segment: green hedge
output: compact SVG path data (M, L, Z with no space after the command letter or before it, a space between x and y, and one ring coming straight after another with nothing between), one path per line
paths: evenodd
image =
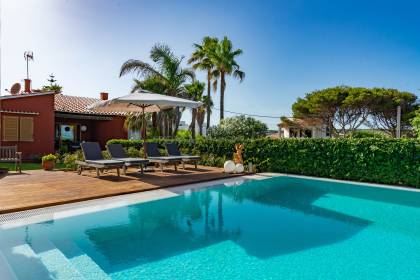
M413 139L377 139L373 138L351 139L260 139L244 141L244 155L245 164L251 162L257 166L257 170L261 172L278 172L359 181L420 187L420 141ZM231 159L234 152L235 140L216 140L204 139L196 141L180 140L168 140L158 139L148 141L155 141L161 144L165 142L177 142L183 152L203 155L202 164L218 166L222 166L226 159ZM134 140L111 140L107 143L121 143L125 148L133 147L139 150L142 148L142 141Z

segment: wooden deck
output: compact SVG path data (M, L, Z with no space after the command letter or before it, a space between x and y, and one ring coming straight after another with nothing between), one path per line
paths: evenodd
M0 180L0 214L68 203L131 193L139 192L161 188L226 178L238 175L224 173L219 168L199 166L198 170L190 169L174 171L167 169L163 172L158 171L141 174L137 173L135 169L129 169L126 176L117 177L115 172L109 171L99 178L94 177L97 173L85 171L81 176L74 172L34 170L36 171L25 171L21 174L12 173Z

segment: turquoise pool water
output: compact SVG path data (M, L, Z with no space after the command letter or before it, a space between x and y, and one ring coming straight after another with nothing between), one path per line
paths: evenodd
M258 279L420 279L420 192L398 190L288 177L278 177L272 179L249 181L228 186L221 185L198 191L188 191L179 196L115 209L51 221L8 230L0 231L0 244L2 252L19 279Z

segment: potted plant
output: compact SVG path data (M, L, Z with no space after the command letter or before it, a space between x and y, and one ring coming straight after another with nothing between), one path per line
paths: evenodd
M52 154L49 154L42 157L42 166L44 170L48 170L49 171L54 169L57 158L56 156Z

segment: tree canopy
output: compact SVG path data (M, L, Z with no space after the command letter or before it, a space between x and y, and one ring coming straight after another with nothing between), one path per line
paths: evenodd
M412 124L413 128L417 135L418 139L420 139L420 107L415 113L415 115L413 119L412 120Z
M226 118L221 121L219 125L211 127L210 128L207 135L211 138L225 138L229 139L238 138L245 138L247 139L265 137L268 129L266 125L260 121L255 119L251 117L247 117L243 115L241 116Z
M336 135L345 136L355 131L363 125L383 131L391 136L395 136L397 117L397 107L401 106L402 115L401 120L402 129L406 130L410 128L410 120L416 107L416 101L417 97L413 94L408 92L401 92L395 89L373 88L339 86L315 91L307 94L304 98L300 98L293 104L292 108L294 117L299 118L311 118L320 120Z

